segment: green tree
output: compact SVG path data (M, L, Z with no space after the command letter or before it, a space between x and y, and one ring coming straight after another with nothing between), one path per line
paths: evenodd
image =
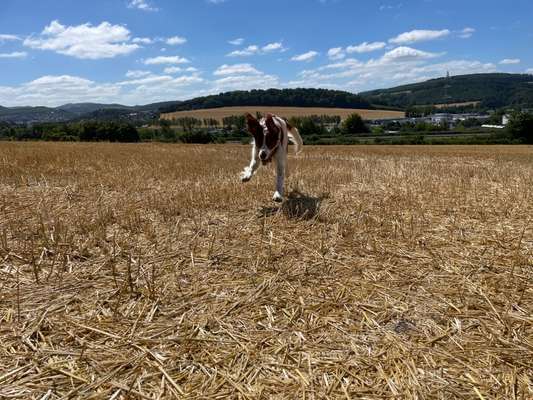
M368 133L370 129L368 128L359 114L354 113L349 116L343 121L341 129L343 134L353 134Z
M510 120L507 126L507 131L513 139L517 139L525 143L533 144L533 114L529 113L521 112L513 115Z

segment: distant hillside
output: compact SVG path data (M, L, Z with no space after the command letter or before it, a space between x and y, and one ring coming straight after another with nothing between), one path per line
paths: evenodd
M119 104L77 103L66 104L55 108L49 107L6 107L0 106L0 121L15 123L36 123L59 122L86 120L101 120L110 121L115 120L135 122L154 119L159 117L160 109L164 107L176 106L182 102L177 101L169 101L136 106L127 106Z
M14 122L19 123L25 123L38 121L41 122L57 122L66 121L72 119L75 115L69 112L60 109L45 107L14 107L12 108L0 107L0 121Z
M341 91L322 89L269 89L267 90L235 91L223 93L216 95L201 97L186 101L174 106L164 107L161 111L165 113L173 112L224 107L261 106L302 107L356 108L361 109L368 109L373 107L364 99L357 95L352 93Z
M528 107L533 107L533 75L523 74L514 74L493 73L489 74L478 74L454 76L447 78L440 78L418 83L400 86L388 89L376 90L361 93L359 94L372 104L404 108L414 105L428 105L473 102L479 102L480 107L489 108L494 108L511 106Z
M403 110L415 105L435 105L444 109L449 105L464 107L474 106L484 109L506 107L533 108L533 75L492 73L455 76L448 78L433 79L429 81L355 94L343 91L323 89L273 89L229 92L182 101L171 101L134 106L127 106L119 104L80 103L63 105L55 108L47 107L16 107L8 108L0 106L0 121L12 123L28 123L91 120L112 120L142 123L158 118L160 113L167 113L183 111L214 109L225 107L254 107L260 109L264 107L334 108L349 109L380 109Z
M67 104L57 107L55 109L66 111L77 115L81 115L104 109L130 109L133 107L130 107L118 104L110 104L88 103L73 103L75 104L69 103L71 104Z

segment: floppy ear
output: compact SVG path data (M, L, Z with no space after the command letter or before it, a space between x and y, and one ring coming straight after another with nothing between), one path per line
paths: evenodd
M259 121L250 114L249 113L244 117L246 117L247 127L248 131L253 135L260 132L262 130Z
M273 115L271 114L267 114L266 119L266 125L269 131L273 133L277 134L279 129L277 125L275 123L273 119Z

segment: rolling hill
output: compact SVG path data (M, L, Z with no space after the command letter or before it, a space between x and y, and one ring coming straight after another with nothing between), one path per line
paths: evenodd
M360 109L369 110L388 109L400 111L415 105L439 105L444 108L448 105L460 105L465 106L469 103L483 109L504 107L533 108L533 75L492 73L465 75L434 79L423 82L355 94L343 91L322 89L275 89L227 92L209 96L200 97L185 101L169 101L136 106L127 106L119 104L108 104L88 103L66 104L57 108L45 107L0 107L0 121L19 123L58 122L84 120L117 120L137 122L156 119L160 113L166 113L205 110L233 107L252 107L258 110L275 107L281 107L331 109ZM214 119L215 111L209 111ZM305 110L309 114L315 113L310 110Z
M371 109L372 107L367 101L360 96L349 92L335 90L298 88L296 89L276 89L226 92L221 94L195 98L181 103L175 106L164 107L160 111L164 113L192 110L217 108L222 107L237 107L248 106L261 107L265 106L270 107L274 106L283 107L313 107L346 108Z
M515 106L520 107L533 107L533 75L525 74L514 74L492 73L490 74L479 74L463 75L434 79L423 82L400 86L388 89L376 90L360 93L360 95L375 105L404 108L415 105L429 105L474 102L479 102L479 106L483 108L494 108Z

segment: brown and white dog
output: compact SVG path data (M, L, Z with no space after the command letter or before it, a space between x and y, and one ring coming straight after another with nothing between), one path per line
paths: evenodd
M283 201L284 189L284 182L287 163L288 147L289 141L295 144L295 153L297 154L301 151L303 144L301 137L297 129L281 118L268 113L265 117L258 120L250 114L246 114L246 118L248 130L253 137L252 147L252 154L250 163L241 174L241 181L246 182L250 180L260 165L257 160L258 157L262 165L266 165L275 159L277 176L276 179L276 190L273 197L274 201L279 202Z

